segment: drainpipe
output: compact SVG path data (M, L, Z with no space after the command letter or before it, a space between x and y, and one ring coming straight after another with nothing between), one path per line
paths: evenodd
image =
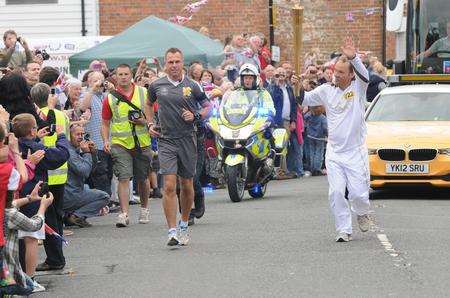
M386 40L387 36L386 31L386 7L387 5L386 0L383 0L382 16L383 18L382 27L383 25L382 32L382 61L383 65L386 65L386 59L387 53L386 48L387 44Z
M82 36L86 36L87 31L86 28L86 22L85 5L85 0L81 0L81 17L82 27L81 32Z
M274 25L273 8L273 0L269 0L269 40L270 50L274 43Z

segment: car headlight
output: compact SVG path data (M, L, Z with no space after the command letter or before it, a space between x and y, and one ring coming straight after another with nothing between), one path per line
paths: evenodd
M448 155L450 156L450 148L443 148L445 149L441 149L437 150L439 151L439 154Z
M368 151L368 155L376 155L377 153L377 149L369 148Z

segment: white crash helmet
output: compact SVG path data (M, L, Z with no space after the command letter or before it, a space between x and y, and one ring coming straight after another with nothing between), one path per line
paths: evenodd
M254 76L255 78L253 85L251 89L256 90L259 84L259 71L257 67L253 64L249 63L246 63L242 65L240 69L239 74L241 82L241 87L245 87L244 86L243 76Z

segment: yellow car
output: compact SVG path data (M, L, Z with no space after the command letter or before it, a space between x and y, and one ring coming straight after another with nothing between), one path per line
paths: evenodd
M367 124L367 144L369 152L371 187L377 189L391 186L424 185L439 187L450 187L450 85L412 85L388 88L384 89L375 99L368 109L365 116Z

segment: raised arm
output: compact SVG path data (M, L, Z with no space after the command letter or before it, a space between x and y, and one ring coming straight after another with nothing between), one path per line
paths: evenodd
M357 51L354 45L354 44L353 40L349 37L347 37L344 42L342 49L343 54L348 58L354 69L356 79L365 84L368 84L369 80L369 75L368 71L364 65L361 60L357 55Z
M33 61L33 54L30 49L28 44L25 39L21 38L20 41L19 41L23 48L24 48L25 52L26 63L29 63Z
M37 214L33 217L29 218L23 214L16 210L13 210L14 214L8 218L8 228L11 229L24 230L22 231L32 232L40 230L42 226L44 223L44 215L42 214Z
M16 210L12 211L12 213L8 220L8 228L13 229L21 230L30 232L37 231L44 225L45 219L45 213L48 207L52 204L53 200L53 195L51 192L43 197L39 197L32 199L35 201L40 199L40 206L37 214L30 218L29 218L23 214Z
M353 60L349 60L352 65L353 66L356 78L358 80L362 83L368 85L369 81L369 75L368 71L362 62L360 58L356 56Z

